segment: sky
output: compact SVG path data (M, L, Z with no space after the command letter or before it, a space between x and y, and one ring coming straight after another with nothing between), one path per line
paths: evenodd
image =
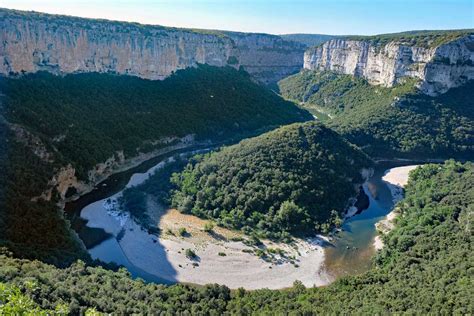
M312 33L342 35L354 34L363 35L370 35L412 30L474 28L474 0L120 0L0 0L0 7L60 14L125 21L130 21L168 26L239 31L246 32L262 32L276 34L301 33Z

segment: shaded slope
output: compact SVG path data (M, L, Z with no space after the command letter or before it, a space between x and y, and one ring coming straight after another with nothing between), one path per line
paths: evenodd
M184 70L163 81L151 81L133 77L97 73L68 75L63 77L40 73L13 78L0 78L0 130L2 137L0 141L0 171L2 175L0 182L0 229L0 244L7 245L16 255L29 258L37 258L60 265L65 265L78 258L85 258L80 242L74 237L57 204L59 197L54 190L51 201L31 200L46 190L49 181L60 168L70 164L75 168L75 176L86 181L88 172L107 159L115 156L122 150L127 158L167 145L156 141L169 137L196 134L197 138L221 141L257 133L275 126L308 119L310 115L261 86L253 82L246 73L229 68L203 66Z
M453 157L466 158L474 154L474 82L470 81L464 86L452 89L446 93L436 97L430 97L417 92L414 87L415 81L408 79L403 83L390 88L369 85L365 80L346 75L341 75L330 72L305 71L287 78L279 82L281 94L286 98L303 103L303 107L312 110L318 117L318 111L331 115L333 119L326 120L327 125L333 128L354 143L361 147L371 155L388 158L395 157L428 158Z

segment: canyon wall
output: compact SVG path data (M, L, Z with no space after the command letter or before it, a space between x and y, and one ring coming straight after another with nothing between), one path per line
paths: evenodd
M198 63L221 66L243 67L258 80L265 83L275 82L290 74L298 71L303 66L303 54L305 46L296 42L286 41L279 37L265 34L254 34L182 29L103 20L97 20L19 11L0 9L0 74L11 75L41 71L47 71L59 74L85 72L110 72L137 76L147 79L164 79L177 70L194 66Z
M238 49L240 58L240 65L256 79L267 84L274 83L290 75L298 72L303 66L303 62L304 52L306 48L304 44L286 40L278 36L266 34L225 32L235 43Z
M386 86L392 86L404 77L418 78L420 90L429 95L435 95L446 92L450 88L458 86L474 78L474 35L470 34L434 47L403 44L398 41L391 41L383 45L377 45L370 41L356 40L333 39L320 46L308 49L304 56L304 68L312 70L329 70L345 74L349 74L367 79L371 84L380 84Z

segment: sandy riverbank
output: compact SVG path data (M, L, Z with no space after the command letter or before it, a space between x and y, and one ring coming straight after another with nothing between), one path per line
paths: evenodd
M268 288L275 289L290 287L296 279L308 286L319 286L329 284L332 280L324 270L324 250L322 245L325 241L324 237L319 237L309 240L299 240L291 245L274 243L266 240L260 248L267 249L267 259L261 258L254 253L258 248L245 245L240 239L245 237L241 233L218 227L214 227L214 233L210 234L203 231L205 221L194 216L182 214L175 210L164 210L149 198L150 215L156 217L161 233L159 237L147 233L131 219L127 217L119 217L106 211L103 205L96 204L83 210L82 217L87 218L89 227L102 227L115 236L126 257L135 266L151 274L170 281L200 284L218 283L233 288L242 287L248 289ZM198 256L194 259L186 258L186 249L192 249ZM284 256L268 253L269 248L283 250ZM189 234L182 238L177 231L181 228L185 228Z
M387 183L392 195L393 202L396 203L403 199L404 195L403 188L407 185L410 171L414 169L421 165L411 165L407 166L392 168L387 170L382 178L383 181ZM376 250L382 249L384 245L380 234L386 234L393 229L395 224L395 220L399 213L396 207L382 220L376 224L377 231L380 233L374 238L374 246Z
M410 171L414 169L421 165L411 165L407 166L399 167L388 169L382 179L385 183L386 182L392 192L392 196L395 203L399 201L403 198L403 189L408 182L409 174Z

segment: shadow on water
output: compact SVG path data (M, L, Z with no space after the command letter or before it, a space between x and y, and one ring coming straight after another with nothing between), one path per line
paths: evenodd
M327 248L334 248L335 246L333 242L329 241L326 240L321 238L318 242L322 247Z
M145 173L160 162L174 155L200 149L208 146L201 145L189 148L176 150L169 153L163 154L144 162L138 166L125 171L114 174L99 184L90 192L82 196L78 199L67 203L64 208L67 219L70 221L72 227L76 232L84 243L87 249L92 248L112 236L103 230L91 228L86 225L87 221L80 216L82 210L87 206L95 202L109 197L121 191L126 186L133 175L137 173Z
M166 250L157 237L140 228L131 218L123 216L120 212L113 209L107 201L114 201L120 196L121 192L119 192L109 198L100 200L93 203L84 208L81 214L90 220L85 225L98 226L102 228L92 228L88 226L87 232L93 234L97 233L97 229L102 230L110 236L109 238L88 249L88 251L92 258L108 263L114 263L123 266L130 272L133 277L142 279L149 282L168 284L176 283L176 271L167 259L167 254ZM147 270L151 265L158 273L155 274ZM147 267L145 272L142 266ZM123 251L127 248L127 252Z
M157 157L147 161L135 168L113 175L98 185L94 190L75 201L70 202L65 205L65 211L73 229L77 232L92 258L108 263L114 263L125 267L133 277L142 279L149 282L168 284L176 283L176 271L167 259L167 252L156 236L148 233L137 225L130 219L125 222L120 222L120 217L107 210L105 205L107 201L116 199L124 188L139 184L147 179L162 162L176 155L203 149L204 145L191 148L177 150ZM121 245L127 238L129 242L135 240L140 250L132 249L133 257L128 258L125 254ZM130 261L138 261L148 267L156 263L155 268L159 269L159 273L155 274L145 271ZM166 278L158 277L163 274ZM157 221L156 225L159 225L159 217ZM156 259L160 262L152 262Z
M375 249L372 242L377 234L375 224L386 216L394 208L393 198L390 190L386 183L382 180L386 170L392 168L414 163L400 162L386 162L377 164L373 175L363 187L364 191L369 196L369 207L361 213L352 217L345 221L342 227L342 231L337 233L332 240L332 247L329 247L326 251L325 265L329 273L336 277L344 275L361 273L367 271L371 266L371 259L375 253Z

